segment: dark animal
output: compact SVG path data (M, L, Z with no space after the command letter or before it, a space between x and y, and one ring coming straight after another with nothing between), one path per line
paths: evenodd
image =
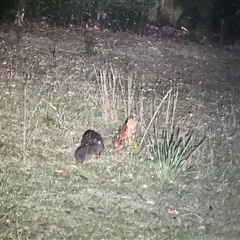
M84 134L81 141L81 146L75 151L74 156L77 162L81 163L86 162L87 162L96 156L99 156L104 149L104 141L100 134L92 130L87 130Z
M93 140L95 140L100 141L104 148L104 141L100 134L92 130L87 130L82 137L81 144L81 145L85 145L93 143L95 143L97 142Z

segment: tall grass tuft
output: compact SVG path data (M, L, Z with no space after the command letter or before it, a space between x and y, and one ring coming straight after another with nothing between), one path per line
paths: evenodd
M175 127L172 131L167 129L162 130L161 138L160 142L155 135L154 143L152 140L148 146L148 158L150 158L150 166L156 171L157 175L163 178L173 178L177 176L186 169L186 165L191 162L190 161L191 156L201 147L205 140L205 137L196 144L196 135L194 132L188 133L181 133L180 127Z
M111 65L104 69L100 69L94 68L96 80L98 87L99 99L100 107L103 113L103 117L106 123L108 123L111 121L115 122L119 119L125 119L135 112L136 107L141 101L141 99L136 101L135 97L134 84L133 76L129 76L127 81L123 81L121 75L117 71L113 69Z
M157 175L161 177L166 179L173 178L177 176L186 169L187 166L189 166L191 157L199 148L204 142L205 138L204 138L196 144L197 135L194 131L190 132L184 132L181 127L175 127L181 125L182 126L181 122L176 122L175 115L176 115L178 98L178 88L174 89L170 89L165 95L158 105L153 113L152 117L144 133L141 141L140 146L145 146L141 153L145 159L150 160L150 168L153 168ZM165 123L160 135L158 129L161 128L162 123Z

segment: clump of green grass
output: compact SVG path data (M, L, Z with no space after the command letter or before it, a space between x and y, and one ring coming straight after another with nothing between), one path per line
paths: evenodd
M204 138L196 144L196 136L197 136L195 132L187 133L183 132L180 127L173 127L181 125L182 126L181 122L178 123L175 118L177 109L178 95L178 88L174 89L171 89L167 92L158 105L152 116L150 121L146 129L141 141L140 146L144 146L142 152L145 159L150 159L149 167L154 169L154 170L159 177L166 179L171 179L177 176L186 169L186 166L189 165L191 156L196 152L203 143L205 139ZM161 124L161 123L165 121L165 126L162 127L162 131L161 136L158 136L157 130Z
M172 131L167 129L163 129L160 142L155 135L154 142L152 138L150 141L152 142L148 147L148 152L150 160L150 167L152 167L160 177L167 178L172 178L177 176L186 169L186 166L190 161L191 156L195 153L204 142L206 138L204 138L197 143L195 143L196 135L194 132L185 134L182 134L179 127L175 127Z

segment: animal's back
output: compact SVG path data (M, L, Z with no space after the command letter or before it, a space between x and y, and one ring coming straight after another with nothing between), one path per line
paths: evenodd
M79 148L74 152L74 156L76 160L76 161L80 163L87 162L96 156L99 156L104 149L105 148L104 143L104 141L100 134L92 130L87 130L83 135L81 140L81 144Z
M94 140L93 141L91 144L83 145L82 145L75 151L74 156L77 162L81 163L86 162L87 162L93 158L93 157L98 156L100 155L104 148L100 141Z

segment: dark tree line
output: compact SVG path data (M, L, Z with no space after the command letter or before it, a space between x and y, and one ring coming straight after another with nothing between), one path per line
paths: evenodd
M240 0L161 0L74 0L2 0L0 3L0 22L3 23L27 21L40 21L44 20L51 24L66 26L70 24L78 24L90 18L98 21L99 12L104 12L112 20L117 22L122 31L127 29L137 31L144 27L148 23L154 23L158 25L169 25L178 28L183 25L194 33L206 34L211 33L218 33L223 36L228 35L240 37Z

